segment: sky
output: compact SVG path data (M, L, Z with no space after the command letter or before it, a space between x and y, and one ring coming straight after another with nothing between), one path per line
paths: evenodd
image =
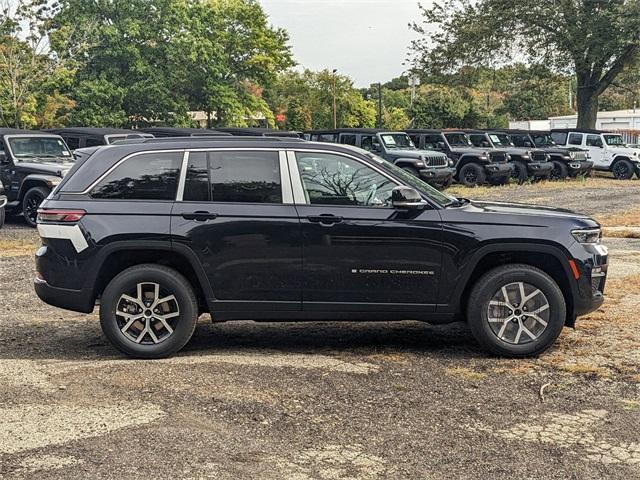
M302 66L314 70L337 69L339 73L348 75L353 79L356 87L366 87L373 83L388 81L404 72L408 68L402 64L406 61L410 43L417 35L408 28L409 22L419 19L418 0L259 0L273 25L288 30L295 60ZM423 1L425 5L431 2Z

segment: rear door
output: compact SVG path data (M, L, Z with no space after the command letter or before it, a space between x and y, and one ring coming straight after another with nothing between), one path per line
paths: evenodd
M185 171L184 185L172 212L171 228L173 244L186 246L196 254L206 273L214 295L217 311L234 311L261 310L284 311L301 309L301 286L302 264L301 227L293 201L285 153L272 149L221 149L209 151L191 151L188 155L188 167Z
M600 135L596 134L587 134L584 147L589 151L590 157L593 161L596 168L602 168L609 169L609 162L605 154L605 146Z

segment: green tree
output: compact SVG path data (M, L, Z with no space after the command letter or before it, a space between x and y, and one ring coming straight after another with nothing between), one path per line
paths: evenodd
M440 0L429 6L420 6L423 22L412 26L422 36L411 45L416 54L414 66L420 70L451 72L468 65L484 65L494 67L524 56L532 63L544 64L562 71L573 71L577 82L578 127L594 127L596 119L599 98L626 67L638 58L640 51L640 3L636 0L615 0L611 1L591 0L522 0L515 2L508 0L480 0L473 2L466 0Z
M417 128L440 128L461 127L470 111L470 102L464 98L459 90L444 86L427 84L419 87L415 101L410 111L413 121L413 125Z

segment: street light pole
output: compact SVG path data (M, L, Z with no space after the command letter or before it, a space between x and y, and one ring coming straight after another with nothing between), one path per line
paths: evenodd
M333 98L333 128L336 129L337 127L337 115L336 94L336 77L337 69L333 69L333 86L332 90Z

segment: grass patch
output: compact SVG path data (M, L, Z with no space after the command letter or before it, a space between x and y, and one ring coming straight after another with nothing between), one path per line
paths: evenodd
M603 236L613 238L623 238L640 239L640 227L637 229L621 228L603 227Z
M619 402L621 403L624 410L629 410L633 411L640 410L640 402L634 400L630 400L624 399Z
M38 247L38 244L34 242L26 240L4 240L0 239L0 257L13 257L22 256L33 255Z
M467 368L463 367L452 367L450 368L446 368L445 371L448 375L463 379L469 381L480 381L486 378L486 374Z
M634 208L636 209L631 209L624 212L600 218L596 218L603 227L640 227L640 208Z

